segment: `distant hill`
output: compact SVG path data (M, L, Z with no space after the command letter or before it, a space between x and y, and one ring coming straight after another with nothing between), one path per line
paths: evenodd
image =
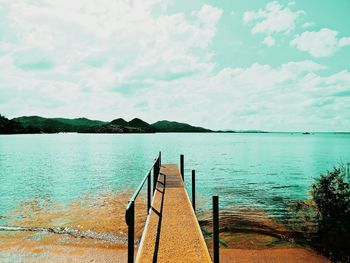
M149 124L141 119L135 118L129 122L128 122L121 118L119 118L114 120L107 124L100 126L91 127L84 131L84 132L89 133L151 133L155 132L155 129Z
M142 120L138 118L135 118L133 119L127 124L131 127L137 128L141 128L147 130L151 132L155 132L156 130L153 126Z
M117 118L119 119L116 119L110 122L110 124L114 125L123 126L128 126L128 122L126 121L122 118Z
M61 118L46 118L38 116L24 116L22 117L14 118L13 120L18 122L22 124L26 128L30 127L35 128L39 130L44 133L72 132L81 132L85 131L89 127L99 126L105 124L106 122L91 120L84 118L71 119Z
M32 127L25 127L20 123L14 120L10 120L5 117L1 115L0 116L0 134L17 134L32 133L36 133L40 132L39 130Z
M106 124L106 125L91 127L81 132L84 133L151 133L155 131L151 131L148 129L136 127L124 126L115 125L111 124Z
M106 124L107 122L102 121L98 120L92 120L85 118L77 118L73 119L61 118L53 118L53 120L59 121L59 122L74 126L85 126L90 127L102 125Z
M270 132L258 130L220 130L216 132L221 133L268 133Z
M200 127L192 126L188 124L184 123L181 123L173 121L162 120L152 124L152 125L158 133L159 132L213 132L212 130Z
M165 132L214 132L211 130L200 127L192 126L188 124L165 120L156 122L152 125L138 118L135 118L128 122L121 118L114 119L110 122L106 122L98 120L92 120L85 118L77 118L73 119L63 118L48 118L37 116L25 116L12 119L13 125L18 129L11 128L18 132L13 133L26 133L27 130L30 130L42 133L76 132L81 133L142 133Z

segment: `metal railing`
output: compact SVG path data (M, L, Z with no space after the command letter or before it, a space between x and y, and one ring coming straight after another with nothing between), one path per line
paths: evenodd
M161 151L148 172L141 182L137 189L129 201L126 207L125 219L128 226L128 262L130 263L134 262L134 246L135 240L134 242L135 226L135 202L146 181L147 181L147 209L148 213L150 212L152 197L152 195L155 191L159 173L160 173L161 161ZM153 192L151 187L151 183L152 177L151 179L152 169L153 171Z
M125 217L128 228L128 263L134 263L134 249L135 219L135 202L145 183L147 180L147 208L148 214L150 213L152 197L156 188L157 183L161 165L161 151L148 172L141 182L137 189L127 204ZM219 196L212 196L213 214L213 263L219 263L220 259L219 258ZM194 212L196 212L196 208L195 177L195 170L192 170L192 204ZM184 155L180 155L180 172L184 182L185 177L184 174ZM153 172L153 190L152 187L152 170Z
M212 210L213 216L212 220L213 226L212 232L213 230L213 253L212 257L213 259L213 263L218 263L220 262L219 247L219 232L220 234L219 225L219 196L212 196ZM192 186L192 192L191 190L192 198L192 206L196 216L196 171L192 170L191 176ZM184 156L182 153L180 156L180 172L184 183L185 180L184 167Z
M214 263L218 263L220 262L219 255L219 197L217 196L212 196L213 212L213 253Z
M213 230L213 253L212 257L213 259L213 263L218 263L220 262L220 258L219 235L220 231L219 228L219 196L212 196L212 211L213 215L212 221L213 227L212 232ZM192 198L192 206L196 216L196 171L192 170L191 176L192 182L192 192L191 190ZM182 153L180 156L180 171L183 181L185 181L184 166L184 156Z

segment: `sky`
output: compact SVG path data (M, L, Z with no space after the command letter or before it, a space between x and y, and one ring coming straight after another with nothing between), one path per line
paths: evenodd
M0 113L10 118L26 115L38 115L48 117L84 117L109 121L121 117L127 120L137 117L151 123L162 119L179 121L214 129L285 131L350 131L350 0L271 1L255 0L222 0L218 1L178 0L136 0L132 1L116 0L59 0L0 0Z

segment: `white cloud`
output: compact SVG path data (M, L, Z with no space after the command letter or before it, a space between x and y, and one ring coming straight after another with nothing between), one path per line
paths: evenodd
M342 114L348 109L350 94L346 95L350 81L350 72L346 71L325 77L322 71L326 67L312 61L298 61L283 64L277 68L266 64L255 63L245 68L226 68L214 74L199 75L188 79L180 79L171 83L163 83L154 90L145 90L144 97L154 97L155 93L160 97L170 97L174 103L181 103L182 107L175 108L168 104L155 104L150 111L155 114L164 114L159 118L166 118L170 116L181 121L190 122L194 119L199 121L195 124L206 126L209 120L213 128L222 129L228 128L237 129L293 130L346 130L350 124L350 120ZM185 92L179 93L177 87L181 87ZM169 88L165 92L165 85Z
M332 55L342 47L350 45L350 37L345 37L338 39L338 32L327 28L323 28L318 31L308 31L304 32L300 35L296 35L294 39L290 43L290 45L295 47L302 51L309 52L312 56L317 57L327 57Z
M275 45L275 39L269 35L270 36L266 36L263 41L264 44L270 47Z
M13 117L21 115L37 115L75 117L85 116L91 118L109 120L119 117L129 119L136 116L150 122L162 119L171 119L214 128L285 130L311 129L320 130L328 127L348 129L350 125L348 118L341 115L349 111L348 88L350 84L350 72L344 71L328 76L321 75L324 66L311 61L289 62L276 67L255 63L247 67L230 67L220 70L216 67L210 47L222 14L222 9L206 5L187 15L181 12L169 13L165 4L159 1L103 1L96 4L95 0L75 1L36 1L28 2L13 0L8 3L6 19L7 32L17 32L6 36L6 40L0 39L0 113ZM275 34L289 31L267 30L266 44L274 44ZM256 16L263 21L261 11L246 16L247 21L255 21ZM348 44L349 39L343 38L338 41L339 46Z
M290 8L294 5L294 2L291 2L285 7L280 4L276 1L274 1L267 4L264 9L260 9L257 11L249 11L245 12L243 16L243 20L245 24L254 22L251 32L254 34L259 33L265 34L268 36L264 39L263 43L271 47L272 40L272 36L279 33L288 34L294 30L296 26L298 19L301 15L306 13L302 10L294 11Z
M131 114L135 111L130 97L160 83L212 71L214 64L211 60L211 53L208 49L215 34L222 12L219 8L207 5L187 16L183 13L169 13L163 1L155 0L124 1L102 0L97 4L95 0L73 1L51 1L47 0L31 1L12 0L6 3L6 13L0 30L17 33L8 37L5 42L0 36L0 55L1 79L0 94L4 108L6 99L8 112L12 115L25 114L40 114L44 112L53 115L84 115L94 107L99 114L108 111L108 119L113 111ZM79 109L66 107L68 105L79 105ZM44 109L51 104L50 110ZM20 107L15 105L27 105Z
M215 26L218 22L221 16L222 12L222 10L216 7L215 7L205 4L199 11L195 11L194 10L193 15L199 18L200 20L201 21L211 26Z
M316 23L310 22L306 22L301 26L304 28L313 27L315 24Z
M162 5L162 1L117 1L105 0L97 5L95 1L54 1L42 1L38 4L20 1L13 1L9 8L10 26L14 28L19 36L17 50L12 48L12 53L25 48L29 52L33 49L39 49L49 54L55 61L58 67L69 69L86 66L83 61L99 60L116 67L120 67L127 71L129 67L145 67L160 66L164 71L172 69L171 62L184 60L183 69L187 69L187 60L196 61L201 69L201 56L195 56L190 50L194 48L204 49L209 46L216 31L216 27L222 12L219 8L205 5L191 17L187 17L182 13L168 14L164 12L155 17L152 12L156 6ZM192 62L193 70L198 70Z
M350 45L350 37L344 37L340 39L339 38L338 46L341 47L347 46Z
M243 17L243 21L244 23L248 23L253 21L259 18L259 15L253 11L246 11L245 13L244 11Z

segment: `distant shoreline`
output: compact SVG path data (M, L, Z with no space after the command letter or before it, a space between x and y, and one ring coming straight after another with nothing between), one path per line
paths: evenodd
M302 132L273 132L275 131L267 132L239 132L241 131L233 132L229 132L214 131L210 132L118 132L113 133L111 132L100 132L102 133L94 132L62 132L40 133L0 133L0 137L2 135L40 135L61 134L114 134L279 134L300 135L306 135ZM309 134L312 135L327 134L344 135L350 135L350 132L313 132Z
M26 116L10 119L0 115L0 134L44 134L67 133L85 133L92 134L96 133L101 134L128 134L151 133L226 133L249 134L274 133L281 133L312 135L317 133L350 134L350 132L336 132L292 131L287 131L283 132L275 131L251 130L213 130L184 123L173 121L163 120L150 124L138 118L134 118L130 122L120 118L115 119L110 122L80 118L71 119L65 118L47 118L39 116Z

